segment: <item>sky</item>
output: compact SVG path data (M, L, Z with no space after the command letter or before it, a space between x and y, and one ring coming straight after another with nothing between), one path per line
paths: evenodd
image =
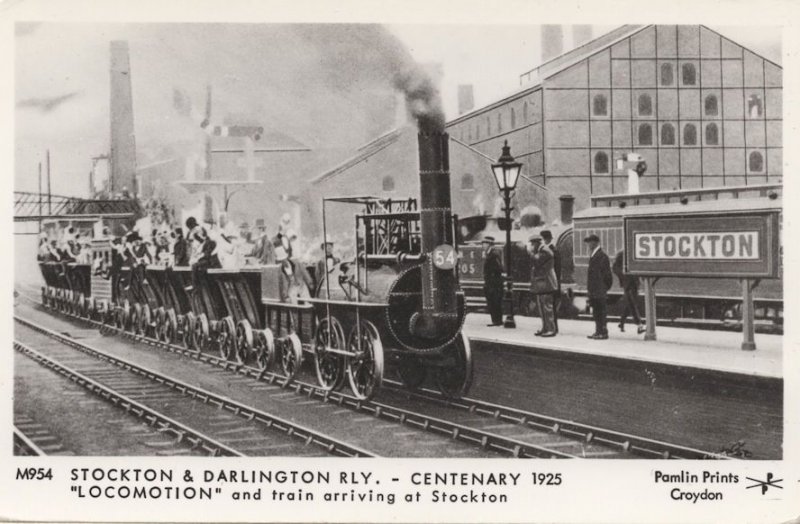
M356 146L362 144L368 124L353 110L375 86L388 81L383 53L395 53L376 31L345 30L336 26L236 24L199 25L195 24L71 24L48 23L17 25L15 80L16 108L15 189L35 192L37 163L43 160L46 148L51 150L54 194L87 195L91 157L107 152L109 131L108 42L116 38L130 41L138 163L143 165L162 148L197 139L198 116L202 111L206 83L214 83L214 106L216 115L235 115L238 121L250 118L282 130L311 147ZM441 64L443 73L441 91L446 118L457 117L457 85L473 84L477 108L518 89L520 74L540 64L539 26L460 25L456 26L414 25L387 26L417 62ZM781 63L780 31L771 27L711 27L774 61ZM183 93L192 102L190 114L178 114L175 109L175 91ZM615 26L593 26L595 37ZM335 36L338 46L327 45Z

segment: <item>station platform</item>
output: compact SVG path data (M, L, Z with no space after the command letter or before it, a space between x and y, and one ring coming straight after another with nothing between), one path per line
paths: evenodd
M559 334L554 337L544 338L533 336L542 324L538 317L515 317L517 328L508 329L501 326L489 327L490 318L488 314L468 313L464 330L470 340L506 345L534 350L577 354L604 358L697 369L725 374L735 374L768 379L783 379L782 367L783 359L782 345L783 337L779 335L756 334L755 339L757 350L753 351L740 350L742 333L668 327L657 327L657 341L643 341L643 335L637 335L635 325L627 323L625 332L620 332L616 322L608 322L609 340L592 340L585 338L594 332L594 323L590 321L559 319Z

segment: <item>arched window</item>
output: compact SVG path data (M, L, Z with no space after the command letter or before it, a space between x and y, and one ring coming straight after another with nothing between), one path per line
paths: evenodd
M528 122L528 106L527 102L524 102L523 107L523 124L527 124Z
M661 86L668 86L672 85L674 81L672 63L663 63L660 70L661 72Z
M395 182L393 177L386 175L382 180L382 190L388 192L394 191L395 189Z
M492 135L491 124L491 120L490 116L487 116L486 120L487 136L488 137L490 137Z
M598 94L593 97L593 116L607 116L607 100L605 96L606 95Z
M468 140L471 141L473 137L472 130L472 126L468 126Z
M696 126L693 124L686 124L684 128L683 137L683 141L684 145L697 145L697 135Z
M748 118L759 118L763 115L762 111L763 109L761 97L757 94L751 94L748 98Z
M498 134L502 133L503 131L503 124L502 126L503 117L502 113L499 113L498 115L497 130Z
M661 145L675 145L675 133L674 126L669 123L663 123L661 130Z
M714 123L710 123L706 125L705 132L705 139L706 145L719 145L719 135L718 126Z
M638 137L639 145L652 145L652 128L650 124L640 124L638 130Z
M763 171L763 158L760 152L755 151L750 153L748 161L749 171L752 172L759 172Z
M597 174L609 173L608 156L606 153L601 151L596 153L594 159L594 172Z
M474 179L473 175L469 173L464 173L461 178L461 189L466 191L470 190L474 190Z
M696 81L696 72L694 64L688 63L682 64L682 81L683 85L695 85Z
M515 112L514 108L511 108L510 119L511 117L511 129L515 129L516 127L516 119Z
M718 116L718 101L716 96L710 93L705 99L704 106L705 116Z
M478 124L476 122L475 129L475 140L479 140L480 138L480 128Z
M638 99L638 114L641 116L648 116L652 115L652 100L649 94L641 94Z

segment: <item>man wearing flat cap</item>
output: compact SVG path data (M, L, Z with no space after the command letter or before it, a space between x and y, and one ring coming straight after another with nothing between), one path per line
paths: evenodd
M556 332L553 307L553 293L559 288L554 268L554 255L548 246L544 244L543 237L537 234L530 237L529 241L532 251L531 292L535 298L542 323L541 329L535 333L536 336L549 337L555 336Z
M613 283L613 276L611 270L609 258L600 247L599 237L595 234L590 234L584 238L584 242L588 244L590 255L587 277L587 293L596 327L594 333L587 338L598 340L608 339L607 322L607 293Z
M487 326L498 326L502 325L503 272L501 259L499 251L493 247L495 238L491 236L485 236L482 240L482 246L484 250L484 263L483 267L484 281L484 291L487 303L487 308L491 317L491 323Z

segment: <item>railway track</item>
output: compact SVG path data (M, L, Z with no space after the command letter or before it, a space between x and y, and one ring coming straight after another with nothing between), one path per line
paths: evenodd
M261 381L291 389L297 394L411 427L477 446L506 456L560 458L623 458L627 457L660 458L722 459L727 457L705 451L590 426L472 399L448 400L431 390L405 391L399 383L388 382L393 390L383 395L383 401L362 401L338 391L326 391L314 385L299 381L288 383L283 376L225 360L212 355L190 351L178 346L164 343L116 329L92 320L81 318L97 327L120 334L127 338L176 353Z
M202 448L212 455L232 456L288 454L295 456L374 456L369 452L293 423L124 360L114 357L75 340L31 323L17 321L42 336L33 338L42 351L38 351L18 341L13 342L16 350L64 376L129 413L151 424L175 433L179 440L185 441L194 448Z
M15 425L13 426L13 451L15 456L41 456L46 454L37 444Z

